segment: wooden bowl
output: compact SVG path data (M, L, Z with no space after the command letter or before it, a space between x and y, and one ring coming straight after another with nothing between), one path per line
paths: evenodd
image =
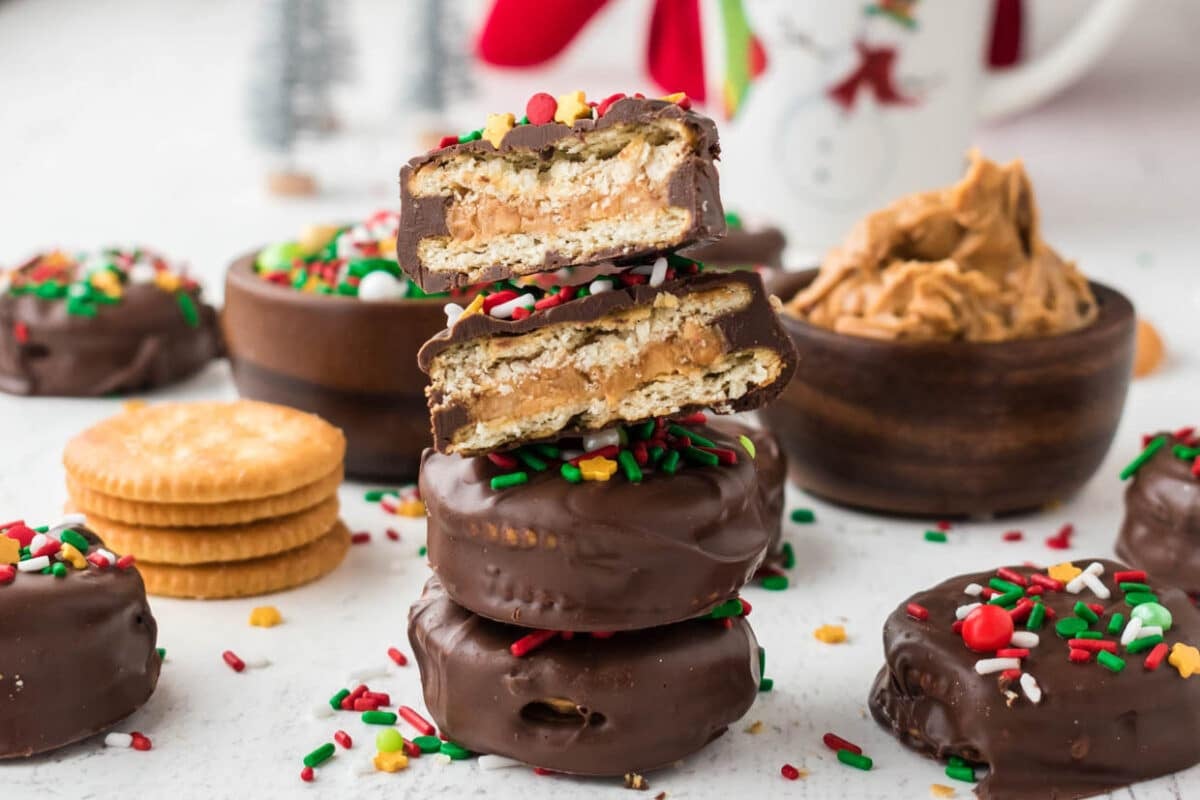
M347 440L346 471L351 477L387 480L416 479L422 450L431 444L432 438L424 390L428 381L416 364L416 353L426 340L445 327L444 297L366 303L354 297L316 295L269 283L254 273L254 252L238 259L228 268L221 323L236 386L241 396L286 405L316 414L343 430Z
M1093 325L1064 335L999 343L884 341L836 333L783 313L782 319L801 356L795 377L776 402L760 412L763 423L779 437L789 460L789 476L795 485L839 503L882 512L929 516L975 515L1033 509L1066 497L1083 485L1101 464L1117 429L1131 376L1136 319L1131 303L1118 291L1092 282L1101 311ZM786 301L815 277L817 270L779 274L769 281L771 290Z

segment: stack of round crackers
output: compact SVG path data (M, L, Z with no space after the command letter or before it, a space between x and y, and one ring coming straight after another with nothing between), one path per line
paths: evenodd
M343 433L318 417L278 405L245 400L233 402L170 403L126 411L79 434L69 442L63 456L71 508L86 513L88 524L116 551L135 554L149 593L177 597L218 598L256 595L294 587L327 574L341 562L350 544L350 534L338 517L337 489L342 479L345 445Z

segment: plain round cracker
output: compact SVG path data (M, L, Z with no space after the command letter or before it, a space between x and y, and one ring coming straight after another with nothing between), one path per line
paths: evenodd
M125 411L98 423L74 437L64 450L63 463L77 484L114 497L153 503L210 503L256 499L290 492L320 479L342 464L346 445L342 432L317 416L284 406L248 400L229 402L166 403Z

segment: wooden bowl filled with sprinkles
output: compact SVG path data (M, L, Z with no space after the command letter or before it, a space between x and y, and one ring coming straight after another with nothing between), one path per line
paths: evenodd
M290 406L319 415L342 430L347 438L346 473L354 477L384 480L415 480L422 450L432 442L424 391L428 381L416 364L416 353L425 341L446 326L445 295L425 295L400 272L393 257L396 215L384 212L359 225L345 227L315 226L294 242L281 243L238 257L227 270L222 324L235 384L241 396Z

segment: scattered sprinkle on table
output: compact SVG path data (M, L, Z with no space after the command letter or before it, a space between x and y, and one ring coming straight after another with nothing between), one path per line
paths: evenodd
M282 620L281 614L277 608L273 606L260 606L254 608L251 613L249 619L249 624L253 626L269 628L281 624Z
M813 634L816 639L826 644L837 644L845 642L847 638L844 626L838 625L825 624L816 629Z
M947 542L947 536L945 532L938 530L927 530L924 534L924 541L936 543L943 543Z
M807 524L815 522L815 514L813 510L805 508L799 508L791 511L791 522L799 524Z

